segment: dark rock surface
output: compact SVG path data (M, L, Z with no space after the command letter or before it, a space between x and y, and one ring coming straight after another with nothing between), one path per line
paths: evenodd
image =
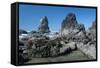
M20 29L19 30L19 34L27 34L28 32L24 30Z
M40 19L40 24L38 30L39 32L44 33L49 33L50 32L48 24L48 18L45 16Z
M65 27L67 29L72 28L73 28L73 29L77 27L78 25L75 14L73 13L69 13L63 21L62 24L62 31Z
M78 24L76 17L77 16L73 13L69 13L63 21L62 24L61 29L61 33L65 35L67 34L70 35L68 34L74 35L82 31L83 32L85 32L85 29L84 24Z
M90 29L96 29L96 22L95 20L92 24L92 26L88 29L92 30Z
M90 42L95 42L96 44L96 22L93 22L92 26L88 29L87 34L88 38L92 41Z
M67 39L65 40L76 41L80 41L78 42L82 41L84 41L82 40L86 38L86 33L85 29L84 24L80 24L77 22L76 15L73 13L69 13L63 21L62 24L62 25L61 29L62 27L61 31L62 37L65 37Z

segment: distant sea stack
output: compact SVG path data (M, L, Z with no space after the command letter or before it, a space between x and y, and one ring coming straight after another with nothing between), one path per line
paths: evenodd
M38 28L38 31L41 33L49 33L50 32L48 24L48 18L45 16L40 19L40 24Z

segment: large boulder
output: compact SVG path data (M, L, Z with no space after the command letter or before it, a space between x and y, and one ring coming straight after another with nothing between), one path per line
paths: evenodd
M50 32L48 24L48 18L45 16L40 19L40 24L38 30L40 33L49 33Z
M28 55L30 55L32 57L43 57L50 56L49 50L50 52L50 46L48 45L47 44L49 40L47 37L41 37L37 38L33 37L29 39L26 46L27 46L27 50L29 51Z
M84 45L84 43L77 43L77 46L80 51L81 51L90 58L92 59L96 59L96 49L94 45L95 44L91 44L89 43Z
M60 47L60 54L70 52L77 49L77 46L75 42L67 42L67 43L63 41L61 41L62 46L63 45L61 49Z

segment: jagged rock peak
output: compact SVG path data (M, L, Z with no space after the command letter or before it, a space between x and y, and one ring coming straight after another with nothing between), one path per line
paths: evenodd
M43 16L40 20L40 23L43 24L44 22L48 24L48 20L47 16Z
M70 13L65 17L68 18L70 20L76 20L76 15L74 13Z
M80 24L77 22L76 15L73 13L69 13L65 18L62 23L61 30L61 35L68 35L73 36L78 35L79 37L80 33L82 36L84 34L85 36L85 32L86 33L84 24Z
M69 13L65 18L62 23L62 29L64 28L68 29L66 28L76 28L78 24L76 19L76 15L73 13Z
M48 24L48 20L47 16L43 16L40 20L40 24L38 30L38 31L42 33L46 33L50 32Z

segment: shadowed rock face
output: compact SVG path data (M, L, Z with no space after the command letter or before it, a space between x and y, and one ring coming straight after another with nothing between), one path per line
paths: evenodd
M38 30L40 33L49 33L50 32L48 24L48 20L46 16L42 17L40 20L40 24Z
M67 28L65 29L73 28L77 27L78 23L77 22L76 17L74 13L69 13L63 21L62 24L62 29Z
M90 29L96 29L96 22L95 20L92 24L92 26L88 29L92 30Z
M27 31L20 29L19 30L19 34L27 34Z
M77 20L76 19L76 15L73 13L69 13L63 21L62 24L61 29L61 33L62 35L66 35L70 37L71 37L75 36L73 37L77 36L75 35L82 36L82 35L85 36L84 33L85 35L85 29L84 24L78 24ZM81 34L81 35L80 35L80 34Z
M87 34L88 38L90 39L92 44L95 46L96 46L96 22L93 22L92 26L88 29Z
M93 40L96 39L96 22L93 22L92 26L88 29L87 33L88 37L89 37Z
M85 30L84 24L78 24L76 17L77 16L73 13L69 13L65 18L62 23L61 29L63 30L64 29L72 29Z

